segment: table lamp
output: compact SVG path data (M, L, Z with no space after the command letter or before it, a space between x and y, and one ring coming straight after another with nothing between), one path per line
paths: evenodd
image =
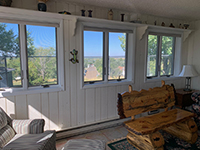
M198 74L195 69L194 69L192 65L184 65L180 74L178 75L181 77L186 77L185 84L186 88L183 90L188 92L193 90L191 90L191 77L198 76Z

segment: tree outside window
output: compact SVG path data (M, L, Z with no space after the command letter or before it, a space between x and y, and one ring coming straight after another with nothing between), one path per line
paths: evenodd
M58 84L57 79L57 68L56 45L56 34L55 27L48 27L34 26L37 27L33 30L29 29L26 30L26 38L27 48L26 52L28 59L27 63L29 70L28 74L29 82L29 86L36 86L44 84ZM0 87L21 87L23 86L22 82L23 78L22 72L21 65L22 67L21 60L26 61L26 58L21 57L21 47L19 43L20 39L24 39L19 37L19 24L4 23L0 23L0 75L2 76L2 80L0 82ZM44 36L45 29L51 28L52 32ZM43 32L41 35L39 29L44 28ZM41 47L39 47L41 41L43 43ZM52 46L52 41L54 42L53 47ZM23 72L25 75L26 71Z
M148 47L147 66L147 77L153 77L168 76L173 75L174 57L174 50L175 38L170 36L164 36L152 35L148 35Z

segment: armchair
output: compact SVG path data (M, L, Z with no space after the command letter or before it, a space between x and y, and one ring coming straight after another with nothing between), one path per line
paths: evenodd
M22 150L56 150L55 141L56 136L54 131L49 130L44 132L44 126L45 122L44 119L37 119L17 120L13 120L6 114L2 108L0 108L0 149L5 150L3 149Z
M200 102L199 104L200 100L200 92L196 92L191 95L191 99L196 103L192 104L192 111L196 114L194 118L195 121L199 129L200 129Z

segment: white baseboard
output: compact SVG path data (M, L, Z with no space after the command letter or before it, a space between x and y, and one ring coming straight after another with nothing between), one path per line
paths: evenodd
M56 140L63 139L69 137L78 135L83 134L90 132L91 132L95 131L100 130L111 127L122 125L124 121L130 120L130 118L127 118L123 119L118 119L104 122L91 125L89 125L81 127L71 129L67 130L59 131L56 133Z

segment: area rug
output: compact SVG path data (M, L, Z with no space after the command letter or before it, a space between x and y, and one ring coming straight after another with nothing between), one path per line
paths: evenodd
M160 132L163 136L165 141L164 150L200 150L200 131L198 131L198 138L196 143L194 144L190 144L166 132L161 130ZM112 150L139 150L130 144L128 142L126 138L127 137L123 137L123 138L118 139L108 142L107 144L111 149Z

